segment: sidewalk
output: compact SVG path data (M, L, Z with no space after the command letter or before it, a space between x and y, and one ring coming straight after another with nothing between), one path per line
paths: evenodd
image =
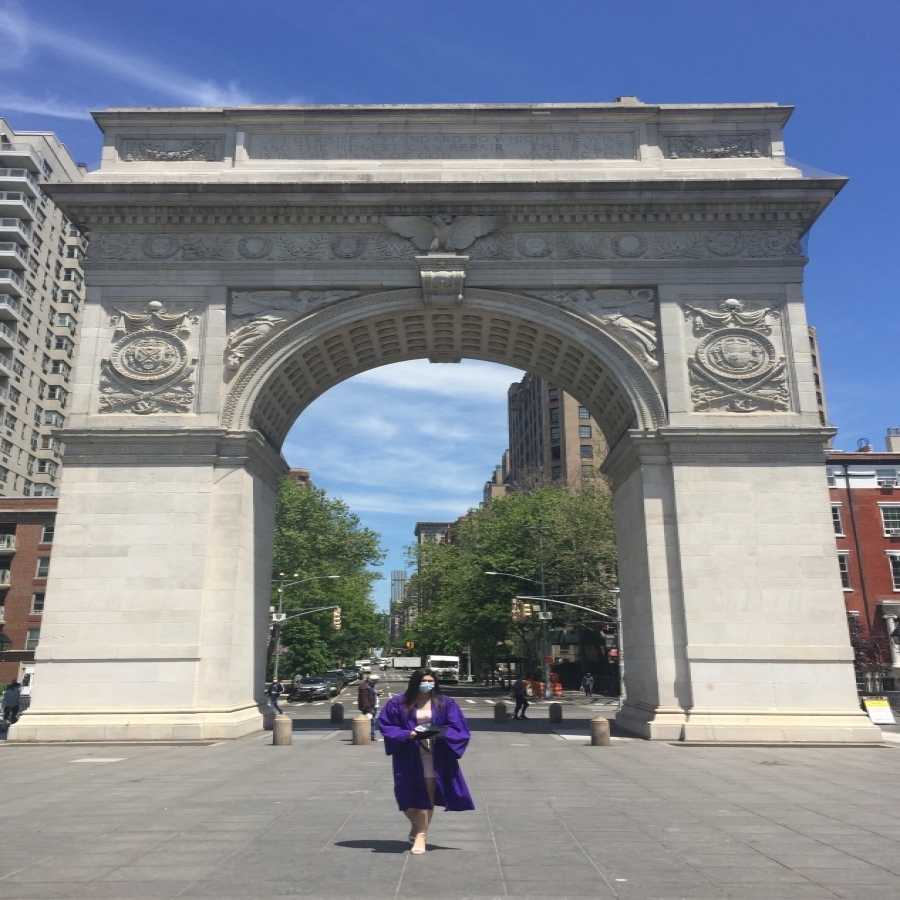
M584 733L584 742L553 735L544 710L528 722L493 723L490 704L483 699L465 705L474 738L462 765L478 808L473 813L436 813L426 856L409 855L405 821L393 802L390 766L381 744L353 748L346 728L329 724L325 709L297 709L293 747L272 747L270 734L207 746L0 746L3 770L1 899L110 898L214 898L252 900L289 896L351 900L447 900L605 898L628 900L825 900L883 900L900 896L900 785L891 776L900 761L900 748L754 748L673 746L623 738L608 748L587 747L588 710L566 709L565 734Z

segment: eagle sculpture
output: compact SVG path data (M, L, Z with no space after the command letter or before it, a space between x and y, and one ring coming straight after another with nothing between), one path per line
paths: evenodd
M380 220L388 229L410 240L418 249L433 252L452 252L467 248L478 238L494 231L502 225L502 219L497 216L468 215L455 217L433 216L382 216Z

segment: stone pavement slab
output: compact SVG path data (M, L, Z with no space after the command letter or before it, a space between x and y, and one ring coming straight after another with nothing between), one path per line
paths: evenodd
M407 823L394 804L389 762L381 744L352 747L347 726L330 726L326 708L291 707L297 738L291 747L272 747L270 734L210 745L65 746L4 744L0 749L4 785L0 810L0 900L86 900L90 898L242 898L304 897L325 900L475 900L479 898L611 900L864 900L900 897L900 788L889 775L900 759L896 748L683 747L624 738L606 749L554 735L539 704L528 721L494 724L488 704L467 709L474 736L463 766L478 808L472 813L436 813L426 856L414 857L408 853ZM591 709L568 708L565 732L586 735ZM117 759L89 765L77 759Z

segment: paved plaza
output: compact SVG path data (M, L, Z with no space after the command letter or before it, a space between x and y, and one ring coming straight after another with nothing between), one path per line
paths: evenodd
M408 854L406 822L394 805L389 762L381 744L352 747L348 729L329 725L326 706L291 706L296 735L291 747L272 747L270 734L206 745L0 745L3 772L0 898L267 898L285 896L382 900L397 898L592 898L721 900L844 898L851 900L900 897L900 784L890 778L900 747L701 747L619 738L608 749L587 746L588 719L603 706L567 703L563 735L552 733L543 704L535 704L529 722L493 723L491 700L460 698L474 733L463 767L478 808L472 813L436 813L426 856ZM352 687L345 702L352 715Z

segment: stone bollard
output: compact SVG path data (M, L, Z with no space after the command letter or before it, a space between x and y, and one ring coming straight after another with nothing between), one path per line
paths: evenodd
M344 722L344 707L342 703L336 702L331 705L330 714L330 722L336 724Z
M371 743L371 719L363 715L352 718L352 745L366 745Z
M292 730L293 720L289 717L285 715L276 715L273 727L273 745L280 746L288 746L292 744Z
M557 703L551 703L549 706L549 721L552 723L561 723L563 720L563 713L561 704Z
M494 722L504 722L508 721L508 715L506 703L499 701L494 706Z
M610 746L610 724L607 718L600 716L590 720L591 746Z

